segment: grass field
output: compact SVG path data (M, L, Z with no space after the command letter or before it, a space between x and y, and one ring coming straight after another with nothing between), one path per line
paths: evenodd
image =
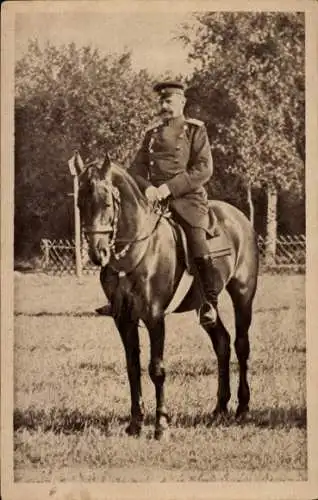
M307 475L306 422L306 364L304 276L261 276L254 308L254 316L250 333L251 349L249 376L251 391L251 411L246 423L238 426L232 418L229 426L209 425L216 395L216 359L208 337L198 325L193 313L168 317L165 363L167 372L166 391L171 420L170 441L158 442L153 439L154 411L155 405L154 388L148 376L149 344L146 330L141 328L143 391L147 414L144 432L139 439L127 437L124 431L129 416L130 400L123 348L112 319L94 316L93 310L104 302L97 275L79 280L73 277L51 277L33 274L15 274L15 320L14 369L15 399L14 424L14 463L15 481L33 482L60 481L212 481L306 480ZM237 403L238 372L234 349L232 349L231 366L231 412ZM225 323L233 331L232 311L228 296L221 297L221 313Z

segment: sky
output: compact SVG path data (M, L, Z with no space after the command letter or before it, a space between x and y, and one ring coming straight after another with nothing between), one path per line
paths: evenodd
M56 13L19 13L16 18L15 42L16 58L20 58L27 50L28 39L36 37L42 47L48 40L56 45L67 44L74 41L78 47L88 44L99 49L102 53L121 53L126 49L132 50L132 63L136 69L146 68L155 75L170 72L176 75L180 73L185 76L191 72L192 67L187 61L187 52L181 41L172 39L177 35L180 24L184 22L193 22L192 13L188 11L164 12L122 12L96 12L76 13L72 12Z

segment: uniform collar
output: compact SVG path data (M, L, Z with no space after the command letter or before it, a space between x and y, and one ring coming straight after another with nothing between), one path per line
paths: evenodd
M181 116L169 118L168 120L164 120L163 123L164 125L175 126L181 126L185 124L185 119L184 115L179 115Z

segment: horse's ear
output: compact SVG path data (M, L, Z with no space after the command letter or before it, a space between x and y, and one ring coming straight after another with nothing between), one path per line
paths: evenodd
M110 169L111 165L111 161L109 156L107 152L106 154L103 163L101 167L101 171L102 175L106 177Z

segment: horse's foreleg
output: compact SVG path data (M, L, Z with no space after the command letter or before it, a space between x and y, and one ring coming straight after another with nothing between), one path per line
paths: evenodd
M156 439L161 439L165 434L165 432L168 428L168 417L165 405L164 387L165 377L165 370L163 361L165 334L165 329L164 318L155 321L151 321L147 326L149 331L150 339L151 358L149 366L149 374L151 379L155 386L156 398L156 413L155 436Z
M131 419L126 431L129 435L139 436L141 432L144 416L144 408L142 400L141 378L140 357L140 352L138 326L138 321L132 320L127 309L124 313L115 319L116 324L121 336L124 345L126 358L128 376L131 396Z
M219 317L218 315L216 326L204 326L204 328L207 332L212 342L215 353L216 353L218 365L218 382L217 403L212 416L216 419L222 418L228 414L227 405L230 399L231 394L230 391L230 376L229 372L230 354L230 336Z

